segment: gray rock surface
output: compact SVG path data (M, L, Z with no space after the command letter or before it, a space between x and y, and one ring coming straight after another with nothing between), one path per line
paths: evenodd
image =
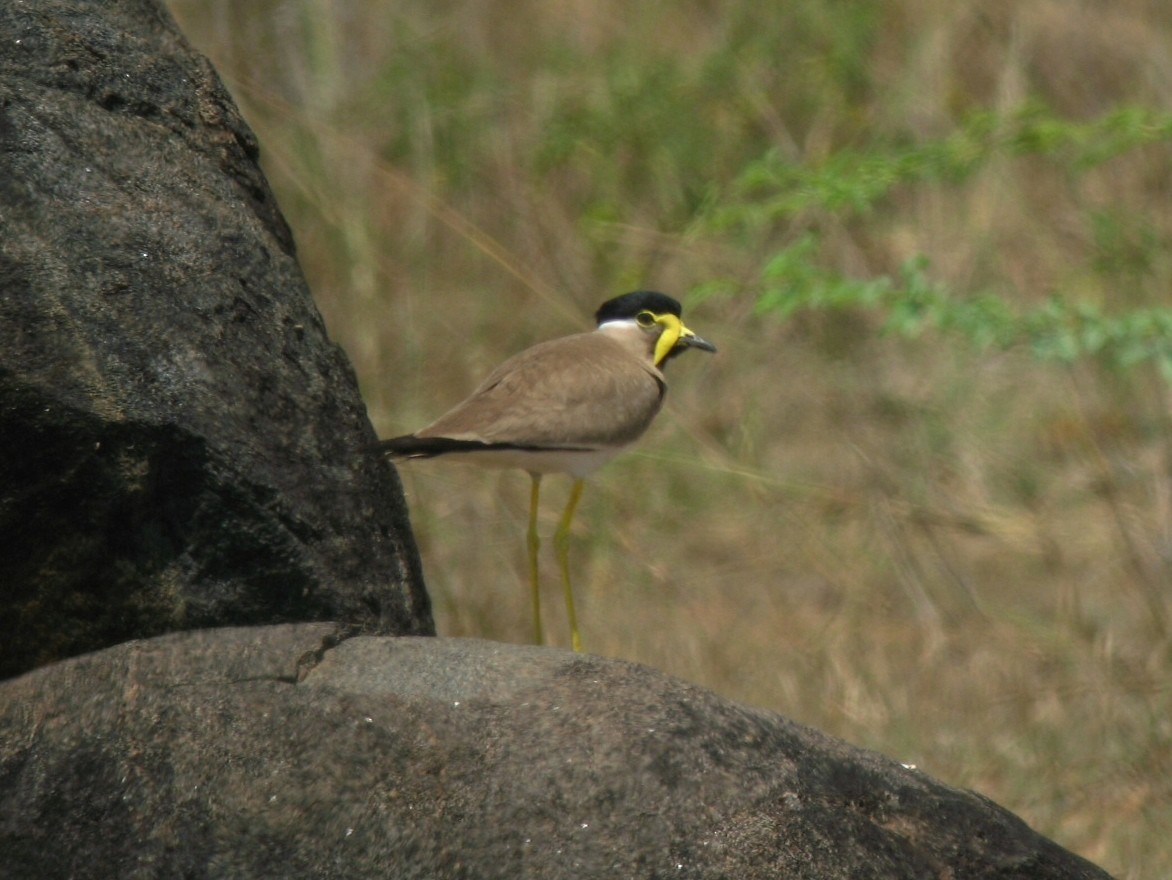
M207 61L189 47L154 0L8 0L0 5L0 531L0 677L126 639L192 627L323 619L355 621L375 633L427 633L434 630L400 488L392 469L359 451L374 440L350 365L328 337L296 262L292 239L257 164L258 145Z
M193 632L133 643L59 663L0 685L0 872L20 878L544 878L953 878L1104 878L1106 874L1035 833L992 802L773 715L745 708L641 666L554 650L460 640L356 637L338 642L326 624Z

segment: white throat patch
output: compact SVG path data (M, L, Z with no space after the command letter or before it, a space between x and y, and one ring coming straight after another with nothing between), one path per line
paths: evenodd
M638 324L634 318L628 318L624 319L614 319L603 322L596 327L597 330L612 329L626 329L631 328L636 329L640 329Z

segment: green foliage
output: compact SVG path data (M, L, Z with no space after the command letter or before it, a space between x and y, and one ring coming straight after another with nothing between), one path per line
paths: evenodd
M1039 359L1068 362L1090 357L1110 369L1126 370L1151 362L1166 380L1172 381L1172 308L1162 306L1111 313L1101 305L1051 292L1038 307L1019 306L1021 299L984 291L961 295L930 279L928 258L920 254L902 262L896 273L855 279L823 264L819 219L831 214L840 223L844 217L873 213L900 187L962 183L995 160L1039 157L1074 178L1122 154L1153 144L1172 144L1172 115L1127 106L1085 123L1061 120L1038 106L1029 106L1011 114L976 113L946 136L919 144L841 150L814 164L786 161L775 150L749 165L735 182L732 197L712 210L708 229L737 235L742 244L778 231L793 241L769 254L761 264L755 289L757 313L786 317L799 310L873 309L882 316L884 329L911 337L930 329L957 336L976 347L1005 349L1024 347ZM1167 246L1153 224L1111 211L1087 211L1097 248L1092 267L1101 274L1130 280L1152 269L1159 251Z
M977 347L1007 349L1023 346L1039 359L1069 362L1093 356L1112 368L1128 369L1145 362L1154 362L1164 377L1172 382L1172 308L1135 309L1117 316L1108 315L1100 305L1072 302L1054 295L1037 308L1014 308L1006 298L986 293L960 298L928 278L928 259L918 256L905 262L895 277L885 275L863 280L849 278L816 266L817 237L810 233L773 256L761 269L762 287L756 301L756 311L784 317L800 310L872 309L883 315L883 330L913 337L929 329L956 335Z
M901 185L961 182L997 158L1043 157L1073 175L1083 172L1128 151L1150 144L1172 141L1172 115L1135 107L1123 107L1085 124L1060 119L1040 106L1030 105L1007 115L984 110L970 115L956 130L941 138L913 144L874 145L867 149L845 148L815 162L792 161L773 149L746 167L734 184L732 201L715 212L710 223L720 230L740 225L756 228L771 221L786 220L813 210L864 215Z
M771 139L758 120L764 91L805 126L837 109L846 120L858 115L873 90L873 75L865 61L879 22L874 3L852 0L832 4L805 2L768 7L736 6L720 17L723 39L714 43L686 40L686 30L673 41L665 34L662 10L630 11L621 37L610 46L602 59L571 42L560 43L544 58L551 81L547 115L539 119L539 140L531 162L538 176L570 171L590 180L591 203L581 210L585 216L620 222L654 222L659 229L684 229L710 205L715 187L736 176Z

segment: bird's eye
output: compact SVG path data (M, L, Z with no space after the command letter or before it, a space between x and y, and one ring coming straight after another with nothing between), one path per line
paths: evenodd
M645 328L649 328L655 325L656 322L655 315L649 311L641 311L636 316L636 320L639 326Z

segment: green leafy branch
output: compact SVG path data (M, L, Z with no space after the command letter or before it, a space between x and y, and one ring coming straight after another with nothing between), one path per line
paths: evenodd
M802 310L870 309L884 314L883 330L913 337L929 330L958 335L975 346L1002 350L1023 347L1039 359L1071 362L1090 356L1111 367L1125 369L1153 362L1166 380L1172 381L1172 308L1137 309L1113 316L1094 303L1075 303L1054 295L1039 307L1016 309L1000 296L985 293L964 297L954 295L928 278L928 260L921 255L904 262L896 276L884 275L866 279L850 278L822 268L817 264L818 239L814 234L807 234L775 255L762 268L756 311L785 317Z
M871 145L865 151L846 147L819 160L795 162L775 150L750 163L736 180L733 199L707 219L715 228L724 229L743 224L752 228L813 209L864 214L901 184L928 182L956 182L966 179L995 157L1042 156L1077 174L1140 146L1172 140L1172 114L1136 107L1124 107L1087 122L1063 120L1038 105L1028 105L1012 113L978 112L970 115L956 130L941 138L911 145L893 145L885 149Z
M1092 357L1105 366L1126 370L1145 363L1154 364L1166 379L1172 382L1172 308L1139 308L1112 315L1091 302L1072 302L1056 294L1040 306L1015 305L1010 297L984 292L961 296L930 280L927 259L920 255L904 262L896 273L858 280L821 267L818 214L832 214L839 218L869 213L900 185L959 184L996 158L1041 157L1076 180L1080 174L1126 152L1150 145L1172 143L1172 114L1136 107L1122 107L1091 121L1065 121L1036 103L1005 114L985 111L972 114L947 136L913 144L873 145L867 150L844 148L821 159L795 162L774 151L749 164L736 180L730 197L714 206L702 222L716 234L745 233L772 252L760 269L757 311L785 317L799 310L870 309L882 314L884 329L910 337L931 330L958 336L981 348L1026 348L1037 358L1067 362ZM779 251L766 243L780 234L793 242ZM1111 232L1108 220L1099 215L1091 220Z

